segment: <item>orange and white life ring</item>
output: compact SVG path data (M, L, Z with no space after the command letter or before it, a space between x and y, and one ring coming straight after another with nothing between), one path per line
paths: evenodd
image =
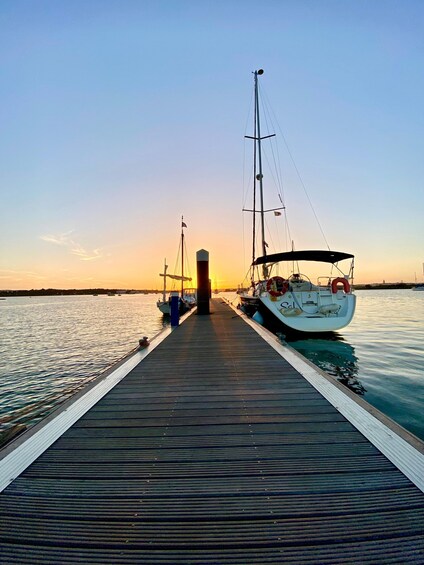
M339 289L338 285L341 284L343 285L343 289L345 293L349 293L351 288L349 283L347 279L346 278L338 277L333 280L331 284L331 289L333 294L337 293Z
M269 279L266 284L267 291L271 296L276 297L284 295L289 289L289 282L285 279L279 276L274 276Z

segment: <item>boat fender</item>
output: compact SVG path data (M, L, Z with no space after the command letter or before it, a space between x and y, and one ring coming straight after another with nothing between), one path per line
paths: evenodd
M269 279L266 284L266 288L271 297L276 297L284 295L289 289L289 282L285 279L279 276L274 276Z
M144 336L143 338L139 340L139 347L142 348L147 347L149 345L149 341L147 336Z
M331 289L333 294L336 294L339 289L337 285L342 284L343 285L343 289L345 293L349 293L351 288L349 283L347 279L346 278L338 277L333 280L331 284Z
M254 320L259 324L263 326L264 325L264 321L263 317L259 311L256 311L252 318Z
M299 308L293 307L289 307L287 308L280 308L280 312L285 316L288 317L292 317L299 316L302 312L303 311Z
M340 305L334 304L329 304L327 305L321 306L318 310L318 312L326 316L330 316L332 314L337 314L341 307Z

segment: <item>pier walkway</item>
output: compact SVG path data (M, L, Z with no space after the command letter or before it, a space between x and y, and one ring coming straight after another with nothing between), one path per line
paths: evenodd
M424 494L375 447L291 365L220 299L213 299L210 316L191 315L120 382L0 494L0 563L166 564L268 564L424 563Z

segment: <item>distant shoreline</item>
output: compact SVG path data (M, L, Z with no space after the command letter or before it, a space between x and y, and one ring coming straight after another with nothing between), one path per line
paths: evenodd
M84 295L114 295L137 294L159 294L163 291L158 289L125 290L97 288L93 289L54 289L50 288L46 289L19 290L0 290L0 297L38 296L61 296ZM354 284L354 290L380 290L403 289L410 289L414 287L415 283L374 283L370 284ZM219 292L236 292L238 288L229 288L227 289L220 289Z
M105 295L138 294L157 294L162 291L156 290L129 290L107 289L102 288L90 289L56 289L50 288L46 289L19 290L0 290L0 297L27 296L58 296L81 295Z
M370 284L354 284L354 290L375 290L396 289L411 289L415 286L415 283L374 283Z

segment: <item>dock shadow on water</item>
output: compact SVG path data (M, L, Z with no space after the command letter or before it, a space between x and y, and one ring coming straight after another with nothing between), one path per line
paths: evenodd
M338 334L332 334L325 337L321 336L316 338L305 339L297 338L286 338L286 343L324 371L335 378L341 383L357 394L362 396L367 392L358 377L359 372L358 359L355 354L355 349Z

